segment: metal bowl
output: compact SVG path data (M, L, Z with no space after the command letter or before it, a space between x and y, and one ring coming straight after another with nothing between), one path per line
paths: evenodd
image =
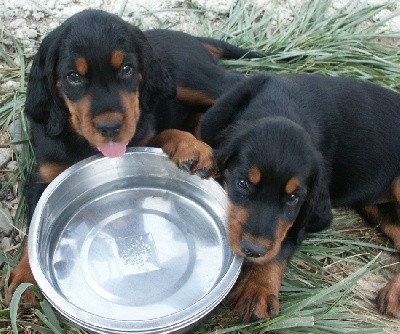
M222 188L214 180L204 180L178 169L158 148L131 149L120 158L106 158L99 155L80 162L59 175L45 190L35 210L29 232L29 259L34 276L44 295L55 308L68 319L91 331L98 333L151 333L186 332L223 300L236 280L243 261L230 250L225 230L226 197Z

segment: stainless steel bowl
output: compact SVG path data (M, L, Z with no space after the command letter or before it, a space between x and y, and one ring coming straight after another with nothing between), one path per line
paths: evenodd
M80 162L59 175L45 190L34 213L29 232L29 259L34 276L43 293L52 305L67 318L89 330L98 333L154 333L185 332L218 305L227 294L236 280L242 261L230 250L225 231L226 197L222 188L214 180L204 180L180 170L157 148L130 149L122 158L106 158L99 155Z

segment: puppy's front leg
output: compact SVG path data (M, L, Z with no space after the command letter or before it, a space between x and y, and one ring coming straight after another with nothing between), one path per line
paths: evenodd
M197 139L191 134L189 132L173 129L169 129L163 131L150 141L149 145L162 148L163 150L177 166L193 174L197 174L203 178L208 178L216 174L217 170L212 148L207 144Z
M25 238L23 251L19 262L16 268L12 271L9 279L8 286L7 294L5 300L5 304L9 305L15 290L22 283L31 283L37 285L32 273L29 262L28 253L28 238ZM23 300L28 304L32 306L38 306L39 304L38 300L32 291L28 289L24 292ZM5 289L7 286L5 277L2 278L0 285L1 289Z
M287 261L280 261L275 259L264 264L249 263L244 266L243 271L243 277L236 285L230 297L231 306L233 307L233 312L238 314L242 317L243 321L247 321L263 319L270 319L279 314L279 293L283 274L287 265Z

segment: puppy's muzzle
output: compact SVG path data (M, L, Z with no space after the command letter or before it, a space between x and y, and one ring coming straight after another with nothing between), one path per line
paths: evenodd
M268 250L268 248L256 242L251 241L246 239L242 239L241 242L241 248L246 257L250 257L257 258L262 257L267 254Z
M98 121L95 125L95 127L100 134L104 137L111 138L116 136L120 133L122 126L122 120L121 120L115 119L117 120Z

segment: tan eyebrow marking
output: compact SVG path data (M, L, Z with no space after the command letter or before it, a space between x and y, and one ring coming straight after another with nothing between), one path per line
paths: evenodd
M291 194L292 193L299 187L300 183L300 182L299 178L295 176L296 177L292 177L287 183L285 187L285 190L287 194Z
M87 74L88 72L88 64L85 58L81 57L78 57L75 62L76 68L79 74L83 76Z
M115 68L117 69L120 68L123 63L124 59L124 54L122 51L118 50L112 53L111 61L111 65Z
M249 181L254 184L258 184L260 182L262 174L260 169L257 167L252 167L249 171Z

